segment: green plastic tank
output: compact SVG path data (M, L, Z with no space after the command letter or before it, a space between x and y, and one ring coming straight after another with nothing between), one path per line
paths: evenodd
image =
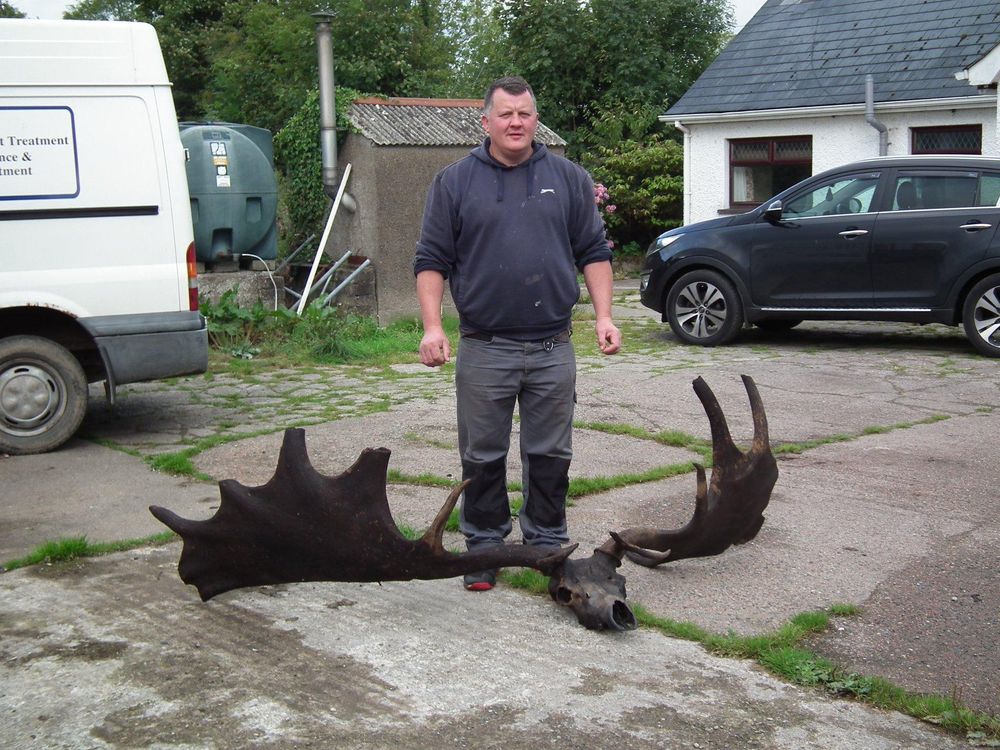
M273 163L273 144L271 131L248 125L217 122L180 122L181 141L188 153L187 170L197 259L209 267L221 262L239 262L242 267L248 265L250 258L242 259L243 255L253 255L265 260L274 260L277 255L277 186Z

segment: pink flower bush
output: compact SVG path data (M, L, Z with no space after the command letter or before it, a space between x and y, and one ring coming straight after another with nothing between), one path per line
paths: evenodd
M594 200L600 211L602 211L606 214L613 214L617 209L616 205L606 203L610 198L610 193L606 186L601 183L595 183L594 188ZM614 242L610 239L607 240L609 248L614 248Z
M595 204L601 206L609 200L610 196L608 189L601 183L596 183L594 186Z

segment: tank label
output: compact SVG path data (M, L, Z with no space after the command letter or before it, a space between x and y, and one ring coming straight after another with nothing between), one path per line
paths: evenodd
M0 201L11 200L70 198L78 196L80 191L75 122L72 110L64 106L41 107L0 107Z
M212 158L212 163L216 171L216 186L220 188L231 188L231 179L229 171L229 163L226 143L223 141L211 141L210 143Z

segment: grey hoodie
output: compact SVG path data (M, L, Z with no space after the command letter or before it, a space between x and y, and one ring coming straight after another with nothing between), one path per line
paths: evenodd
M482 332L520 340L540 340L569 329L573 307L581 294L576 273L590 263L611 260L602 220L595 206L592 180L584 169L535 142L531 158L515 167L506 167L489 156L489 138L467 156L438 172L427 196L420 239L417 244L413 271L435 270L449 280L452 296L458 309L462 330Z

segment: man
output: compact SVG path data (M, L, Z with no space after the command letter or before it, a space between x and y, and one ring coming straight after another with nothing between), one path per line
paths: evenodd
M512 76L495 81L486 92L481 121L487 136L482 145L437 174L428 193L414 267L424 332L420 347L421 362L432 368L450 361L450 345L441 324L441 306L446 278L459 313L461 338L456 367L458 435L463 479L472 479L463 496L459 523L469 549L502 542L512 528L506 484L506 465L515 401L519 406L524 505L518 518L525 544L557 547L568 542L565 510L576 380L575 356L569 339L572 310L580 294L576 271L581 269L595 309L597 344L604 354L614 354L620 348L620 334L611 317L612 275L611 256L602 221L595 206L593 182L585 170L533 141L539 120L533 91L524 79ZM464 585L469 590L489 590L495 585L495 569L465 576Z

